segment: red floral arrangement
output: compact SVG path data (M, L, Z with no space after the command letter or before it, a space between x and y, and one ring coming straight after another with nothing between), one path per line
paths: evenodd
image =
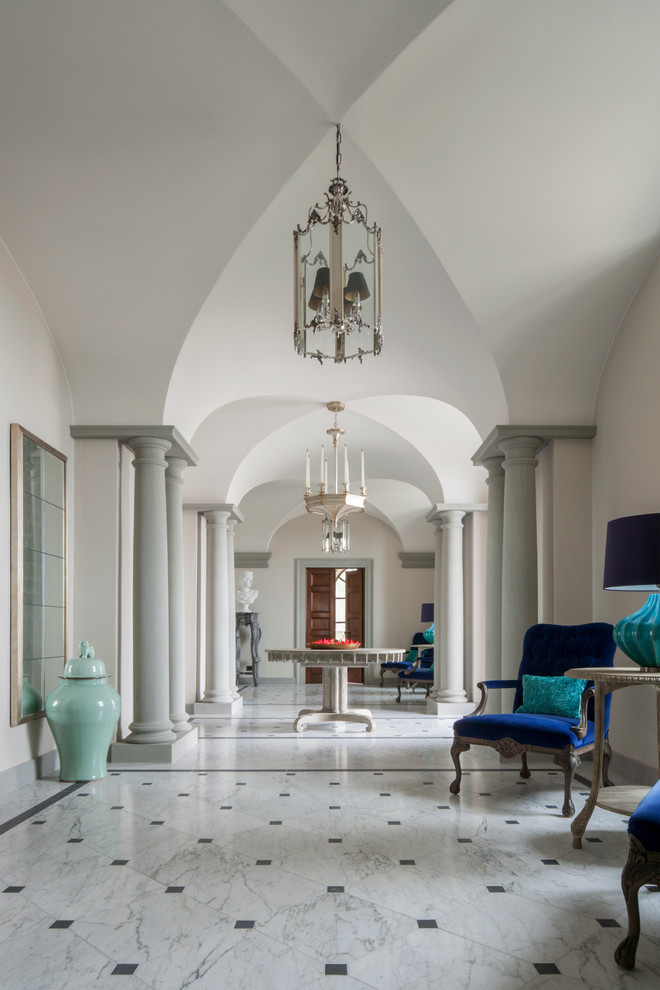
M360 642L353 640L343 640L328 638L323 638L309 643L307 647L321 649L354 649L360 646Z

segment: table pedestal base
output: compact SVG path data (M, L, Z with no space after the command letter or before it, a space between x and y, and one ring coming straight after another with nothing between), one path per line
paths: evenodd
M294 723L294 730L299 732L308 724L319 722L341 721L366 724L368 733L373 731L374 724L371 712L366 709L349 709L347 702L348 695L347 678L347 668L343 666L323 667L322 674L322 710L304 709L300 711Z

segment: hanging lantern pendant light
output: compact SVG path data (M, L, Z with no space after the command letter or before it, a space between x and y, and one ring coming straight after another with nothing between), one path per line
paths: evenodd
M341 156L341 127L336 124L336 177L331 180L324 204L318 203L309 210L306 227L294 229L294 345L298 354L317 359L321 365L326 358L340 364L356 357L361 363L364 356L381 353L383 338L381 323L381 229L375 224L369 226L367 208L362 202L352 203L346 181L340 176Z
M334 491L329 491L328 480L328 464L325 455L325 445L321 444L321 455L318 494L312 495L309 449L306 451L304 496L306 510L311 513L322 515L322 548L324 552L342 553L350 550L348 515L364 511L366 500L366 491L364 469L364 451L361 452L361 482L359 495L350 493L348 446L344 443L343 464L344 478L343 491L339 492L339 438L345 431L338 426L337 414L345 408L343 403L334 401L327 404L327 408L334 414L334 425L326 431L332 438L332 453L334 468Z

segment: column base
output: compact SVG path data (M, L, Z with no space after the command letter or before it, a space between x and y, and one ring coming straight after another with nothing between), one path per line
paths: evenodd
M181 715L170 714L170 720L172 723L172 731L174 731L177 736L180 736L189 733L193 727L186 712Z
M427 699L427 713L436 715L439 717L444 717L457 719L467 715L474 711L475 704L464 699L454 700L439 699L429 696Z
M194 719L241 714L243 707L243 698L240 696L230 701L218 702L211 702L203 701L194 703L192 715Z
M173 742L159 743L151 743L119 742L111 744L108 762L114 764L130 763L163 764L170 764L175 762L188 751L197 745L198 737L197 728L193 727L190 731L178 737Z

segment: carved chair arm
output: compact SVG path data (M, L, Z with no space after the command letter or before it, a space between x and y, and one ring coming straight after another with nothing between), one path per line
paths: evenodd
M593 686L585 689L581 697L580 720L579 724L571 727L571 731L575 734L578 739L582 739L586 734L588 725L587 710L589 701L595 697L595 690Z
M488 694L489 688L493 689L518 688L518 680L490 680L488 681L477 682L477 686L481 692L481 697L474 711L470 713L469 717L483 714L487 706Z

